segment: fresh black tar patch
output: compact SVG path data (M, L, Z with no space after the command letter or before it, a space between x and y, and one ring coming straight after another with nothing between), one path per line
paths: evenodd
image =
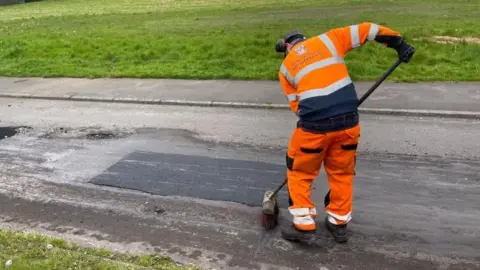
M133 152L109 168L104 172L89 181L94 184L136 190L162 196L173 195L185 196L218 201L230 201L245 204L251 206L261 206L265 190L274 190L284 179L286 171L286 166L256 161L249 161L230 159L223 159L200 156L146 152ZM285 186L277 196L282 208L289 205Z

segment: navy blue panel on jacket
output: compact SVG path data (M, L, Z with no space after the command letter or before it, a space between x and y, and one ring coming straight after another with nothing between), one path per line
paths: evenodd
M302 121L317 121L350 112L357 112L358 110L357 104L358 100L357 94L353 83L351 83L329 95L312 97L299 102L299 116Z

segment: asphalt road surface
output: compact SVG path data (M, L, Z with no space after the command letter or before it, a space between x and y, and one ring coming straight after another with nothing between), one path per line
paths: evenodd
M284 152L296 118L287 111L189 107L0 99L0 127L19 127L15 136L10 128L0 128L0 134L7 137L0 140L0 206L1 226L38 231L76 241L88 246L102 246L118 251L154 252L171 257L183 263L190 262L209 269L480 269L480 164L479 121L460 119L414 118L362 115L362 133L355 185L354 217L350 227L352 237L347 245L335 244L331 236L323 230L323 216L319 216L317 241L311 246L290 243L281 239L279 230L266 234L258 222L263 190L277 186L284 178ZM314 185L313 197L320 209L328 186L323 170ZM289 216L283 208L280 226L289 226ZM287 206L284 192L280 194L281 207Z

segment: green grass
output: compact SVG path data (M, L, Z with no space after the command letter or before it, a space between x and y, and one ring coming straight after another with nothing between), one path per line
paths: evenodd
M212 79L276 79L282 56L274 52L274 44L285 32L295 28L303 31L310 36L319 34L331 28L367 21L379 23L400 31L417 50L411 63L400 66L389 78L398 81L457 81L480 80L480 44L459 43L453 44L441 44L427 40L433 35L445 35L457 37L480 36L478 22L480 7L477 0L437 0L433 1L417 0L398 1L389 0L170 0L47 0L30 4L0 7L0 75L6 76L83 77L138 77ZM352 78L356 80L370 80L378 78L396 59L396 52L373 42L350 53L346 59Z
M7 269L12 270L70 270L79 269L112 270L156 269L173 270L177 270L198 269L190 267L180 267L170 260L166 258L155 256L135 256L114 254L106 250L101 249L81 248L77 246L58 239L43 236L36 234L25 234L4 230L0 230L0 269L4 269L5 264L8 260L12 260L13 264ZM52 245L51 250L46 246L50 244Z

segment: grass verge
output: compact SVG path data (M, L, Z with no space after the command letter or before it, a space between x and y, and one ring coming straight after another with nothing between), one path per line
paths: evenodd
M169 259L157 256L138 256L114 254L106 250L101 249L81 248L77 246L58 239L43 236L36 234L25 234L4 230L0 230L0 269L4 269L6 261L11 260L12 265L7 268L10 270L52 270L57 269L61 270L70 269L121 270L154 269L177 270L197 269L198 268L178 266Z
M285 32L295 28L303 31L310 36L319 34L328 29L366 21L382 24L401 32L417 50L412 62L401 66L388 78L397 81L480 81L480 44L464 41L445 43L434 41L432 36L469 37L480 37L478 19L480 15L478 0L459 0L454 2L447 0L408 0L404 1L384 0L282 0L144 0L130 1L108 0L45 0L24 5L0 7L0 75L6 76L83 77L110 77L220 79L276 79L282 56L274 52L274 44ZM376 80L396 59L396 52L373 42L350 53L346 58L352 78L356 80Z

